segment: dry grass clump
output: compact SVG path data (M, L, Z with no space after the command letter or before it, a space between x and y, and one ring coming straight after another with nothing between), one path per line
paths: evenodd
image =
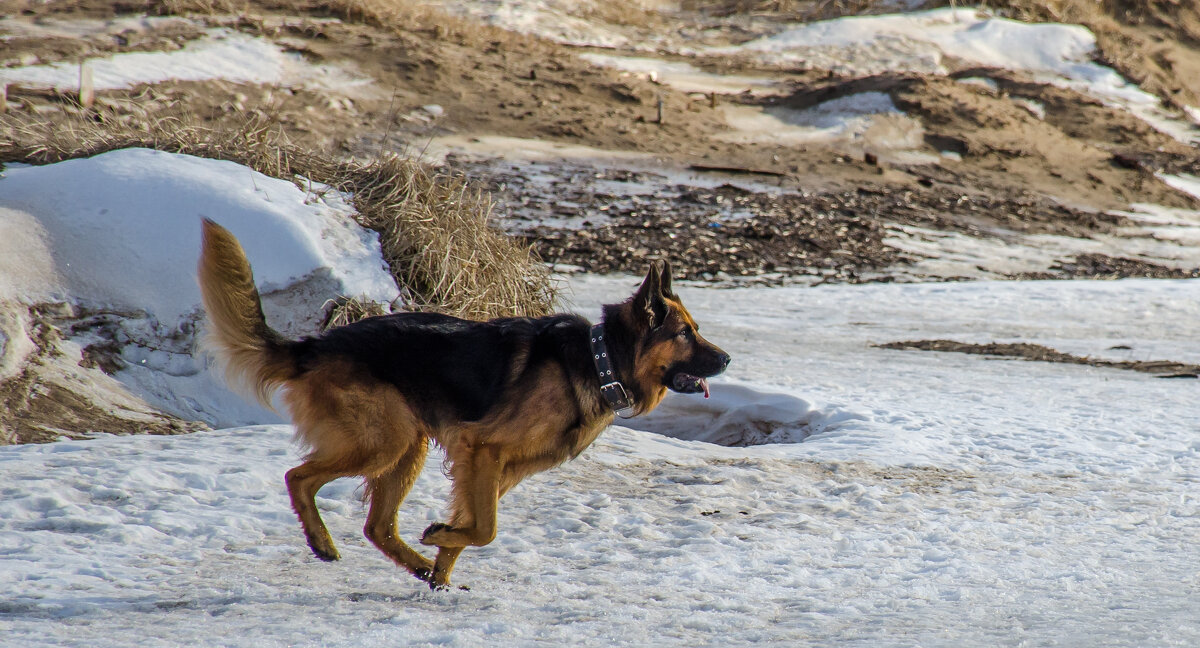
M469 309L453 311L473 317L546 313L554 300L545 267L531 262L531 251L489 226L493 203L488 195L459 178L432 177L425 166L397 157L387 157L358 170L354 193L361 223L380 233L384 255L396 276L408 278L401 286L420 298L426 308L462 301L460 296L469 295ZM512 304L523 305L514 310Z
M388 308L383 304L359 297L341 297L326 303L327 312L321 326L322 331L343 326L366 318L388 314Z
M270 176L291 180L304 188L299 176L352 194L360 223L380 233L383 254L409 309L438 311L473 319L520 315L533 316L548 313L555 298L548 272L528 248L489 225L493 201L462 178L439 173L414 160L390 156L367 163L336 160L327 155L294 147L264 119L252 119L238 129L216 130L186 120L168 119L152 123L122 124L115 114L101 111L90 115L28 120L0 113L0 162L50 163L124 148L142 147L237 162Z

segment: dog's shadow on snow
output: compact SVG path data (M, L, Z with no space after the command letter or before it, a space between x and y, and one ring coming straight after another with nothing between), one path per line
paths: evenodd
M726 446L799 443L814 435L822 434L849 420L862 420L862 416L837 407L818 407L806 400L789 394L764 391L738 384L715 383L710 399L672 393L650 414L627 420L618 419L615 424L632 429L651 432L678 439L700 441Z

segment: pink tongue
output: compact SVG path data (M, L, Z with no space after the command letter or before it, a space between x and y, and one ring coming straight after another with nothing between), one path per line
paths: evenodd
M700 382L702 386L704 391L704 396L706 399L710 397L709 385L706 379L702 378L701 377Z

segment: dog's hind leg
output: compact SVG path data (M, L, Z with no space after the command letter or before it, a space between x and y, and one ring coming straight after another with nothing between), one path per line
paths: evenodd
M285 480L293 508L301 522L308 544L315 555L321 560L330 561L338 560L340 556L318 511L315 502L315 495L322 486L336 478L356 474L352 471L348 471L342 462L310 460L288 471L285 476Z
M428 441L421 436L409 448L392 468L376 477L368 478L367 485L370 498L370 507L364 532L367 538L381 551L400 566L405 568L422 580L430 580L433 569L433 563L412 549L396 535L396 521L397 511L420 473L428 450Z

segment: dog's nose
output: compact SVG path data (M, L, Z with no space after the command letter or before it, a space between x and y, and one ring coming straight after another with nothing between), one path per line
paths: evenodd
M731 356L727 353L723 353L721 359L721 366L720 371L724 371L728 366L731 360Z

